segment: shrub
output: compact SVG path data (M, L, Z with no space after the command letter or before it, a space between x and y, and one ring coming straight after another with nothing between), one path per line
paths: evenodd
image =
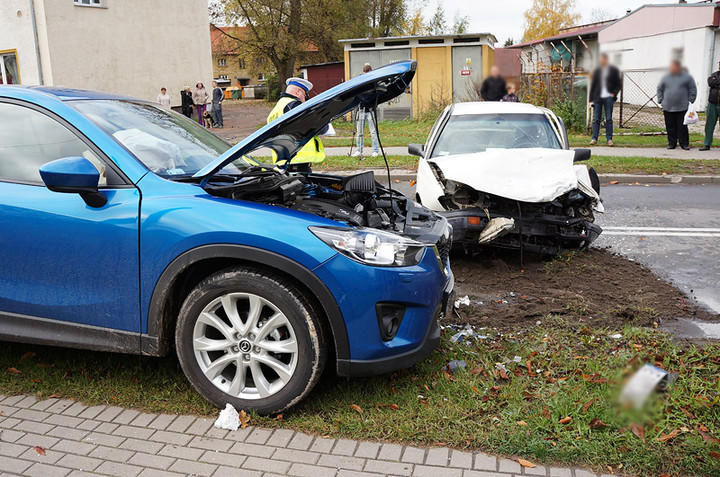
M556 101L551 109L556 115L562 119L568 132L572 132L579 133L583 132L586 126L585 115L585 110L577 103L566 97L561 100Z

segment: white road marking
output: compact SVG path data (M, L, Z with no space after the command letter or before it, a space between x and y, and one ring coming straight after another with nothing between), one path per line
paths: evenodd
M720 238L720 228L700 228L666 227L631 227L603 226L603 235L632 236L656 236L679 237L697 237Z

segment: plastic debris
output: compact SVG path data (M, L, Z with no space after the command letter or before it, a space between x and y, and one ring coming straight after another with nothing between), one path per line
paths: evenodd
M620 339L622 338L622 334L618 333L610 335L609 334L609 338L616 339Z
M675 382L678 377L677 373L673 373L671 382L667 371L648 364L646 364L637 371L626 383L621 393L619 400L622 405L632 405L637 409L641 409L654 389L660 387L664 390L669 385ZM665 381L663 385L660 384Z
M447 366L449 371L453 374L457 369L461 369L466 367L466 362L463 360L454 360L449 362Z
M214 427L221 429L230 430L235 431L239 429L240 425L239 413L237 411L231 404L227 403L225 408L220 412L219 416L215 422Z
M518 356L514 356L513 361L516 363L521 363L522 361L522 357Z
M455 308L459 308L461 305L465 306L469 306L470 304L470 300L468 295L465 295L455 301L454 306Z
M451 342L456 343L464 343L469 344L469 338L477 337L477 334L473 328L471 324L466 324L465 328L459 331L453 335L450 339Z

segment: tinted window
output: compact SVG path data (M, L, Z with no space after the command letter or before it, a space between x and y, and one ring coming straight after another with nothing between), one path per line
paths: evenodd
M543 114L479 114L477 115L463 115L451 116L445 127L441 132L432 151L432 157L481 152L492 149L544 148L563 149L549 121Z
M164 177L191 175L200 170L230 148L229 144L195 122L179 114L151 104L127 101L108 100L74 101L69 103L98 125L135 155L147 168ZM228 173L236 173L241 170L231 164L223 170Z
M24 182L41 183L39 168L43 165L54 160L71 156L83 156L92 162L101 172L100 185L106 184L105 168L102 162L92 150L70 130L56 120L38 111L20 105L0 103L0 179Z

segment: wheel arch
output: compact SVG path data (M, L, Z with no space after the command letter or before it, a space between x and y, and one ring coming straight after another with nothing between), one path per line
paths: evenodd
M202 280L211 274L236 264L254 265L293 279L298 288L309 293L311 298L324 315L324 319L331 333L335 356L339 360L346 360L350 358L349 345L344 319L335 299L324 283L306 267L280 254L248 246L228 244L200 246L185 252L168 265L155 285L150 304L148 315L147 339L142 342L142 353L159 356L168 354L174 340L174 327L180 307L187 293Z

